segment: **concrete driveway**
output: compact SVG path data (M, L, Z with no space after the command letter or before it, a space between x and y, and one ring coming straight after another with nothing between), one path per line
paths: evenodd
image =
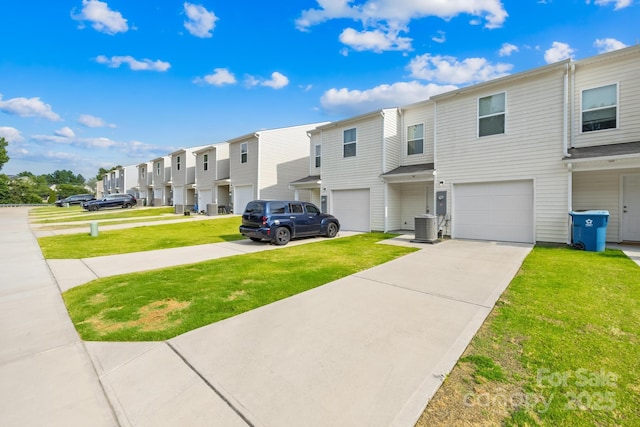
M490 311L532 247L528 245L454 240L434 245L418 245L422 250L391 262L235 317L199 329L162 343L85 343L118 419L125 425L316 426L412 426ZM390 243L411 245L405 237Z

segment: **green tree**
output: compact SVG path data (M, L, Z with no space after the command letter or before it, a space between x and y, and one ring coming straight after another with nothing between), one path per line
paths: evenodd
M0 137L0 171L2 168L9 160L10 159L7 153L7 149L8 143L4 137Z
M54 184L58 185L63 184L69 184L81 186L85 184L85 179L81 174L75 175L72 171L68 170L57 170L52 173L47 175L47 180L49 184Z
M56 186L57 194L60 198L65 198L77 194L87 194L88 190L84 186L80 186L71 184L61 184Z

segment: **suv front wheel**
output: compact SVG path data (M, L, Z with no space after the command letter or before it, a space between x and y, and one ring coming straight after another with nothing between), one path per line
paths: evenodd
M275 232L275 236L273 240L273 243L278 246L285 245L289 242L291 238L291 234L288 228L284 227L278 227Z

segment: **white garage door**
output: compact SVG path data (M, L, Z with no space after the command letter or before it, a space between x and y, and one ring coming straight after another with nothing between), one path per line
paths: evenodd
M254 199L253 192L253 185L245 185L243 186L234 186L234 203L233 210L235 214L242 214L247 204Z
M184 205L184 187L180 186L178 187L174 187L173 190L173 200L174 206L179 205Z
M453 237L473 239L533 243L533 181L517 181L453 185Z
M369 189L359 189L357 190L336 190L332 191L332 214L337 217L341 225L341 229L352 231L362 231L366 232L370 231L370 193Z

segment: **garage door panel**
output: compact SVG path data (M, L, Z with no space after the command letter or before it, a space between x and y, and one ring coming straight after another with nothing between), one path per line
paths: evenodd
M247 204L254 199L253 194L253 185L245 185L243 186L234 186L234 213L241 214L244 210Z
M532 243L534 239L533 234L533 181L497 182L454 185L454 201L453 205L454 237L487 240L522 242Z
M370 231L370 191L367 189L359 189L355 190L332 190L332 214L337 217L341 225L341 229L352 231Z

